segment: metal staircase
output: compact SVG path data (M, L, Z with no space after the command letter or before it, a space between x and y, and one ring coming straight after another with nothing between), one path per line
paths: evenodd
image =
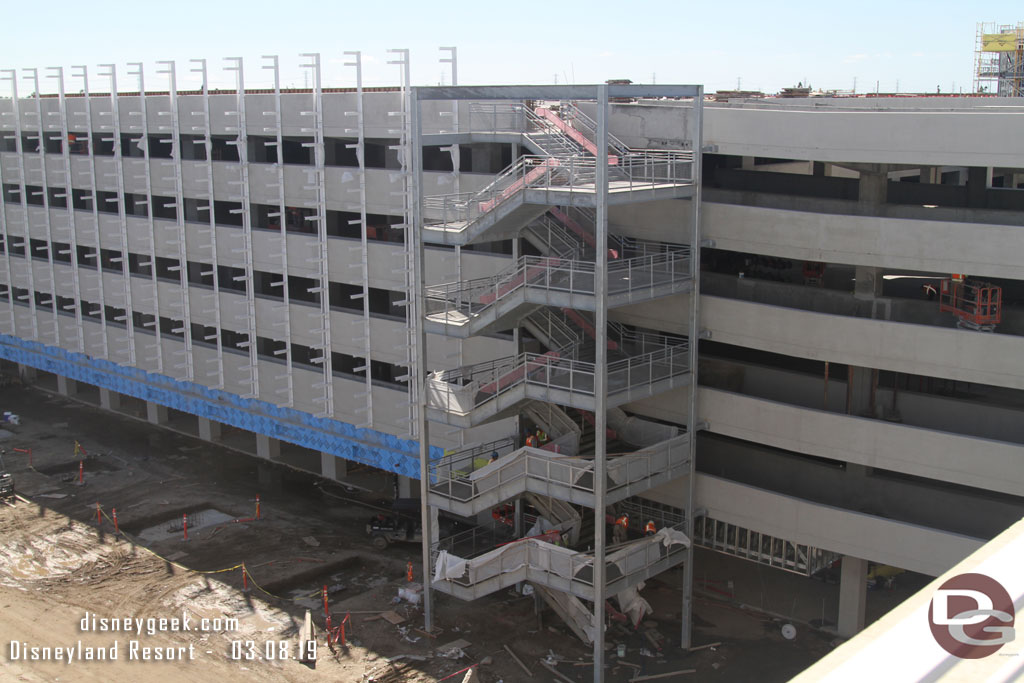
M521 157L506 169L488 186L475 193L457 193L425 197L423 237L428 242L457 245L515 237L528 222L557 206L595 207L596 160L592 157L528 155ZM611 175L608 194L609 204L687 197L692 193L692 153L680 151L637 151L620 158Z
M511 416L546 433L547 441L528 445L518 436L450 451L428 466L428 505L470 517L493 509L498 523L445 538L432 546L433 588L468 601L528 580L582 641L592 642L597 631L594 622L595 575L605 575L602 595L624 592L684 560L690 543L680 521L651 535L606 548L602 572L595 569L594 528L577 509L619 504L692 472L692 436L681 429L630 416L615 407L691 384L690 339L609 324L598 306L615 307L653 300L693 289L692 245L660 243L619 237L597 239L598 163L607 154L605 202L615 204L692 196L693 154L685 151L633 150L609 135L606 149L596 143L598 125L572 102L470 105L470 140L515 138L531 153L519 158L479 192L426 197L423 202L423 241L457 245L521 237L541 255L520 255L507 270L490 277L426 286L422 322L428 332L463 338L523 327L547 349L433 372L425 379L427 420L465 429ZM605 444L600 469L595 455L594 434L565 413L564 407L591 413L607 409L607 422L629 439ZM532 507L538 522L523 538L511 538L506 518L517 499ZM597 268L608 257L602 294ZM601 395L595 394L599 372L605 383Z

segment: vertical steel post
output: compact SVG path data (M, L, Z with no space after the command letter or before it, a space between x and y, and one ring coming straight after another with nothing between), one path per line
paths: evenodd
M38 129L38 149L41 178L41 185L46 231L46 248L50 279L50 304L54 328L54 345L61 346L59 323L56 304L56 278L53 257L53 247L52 222L50 210L47 171L45 151L45 128L37 68L32 68L24 70L30 72L34 85L34 96ZM29 268L33 269L31 241L26 244L26 256L29 260Z
M175 193L175 211L178 246L179 269L178 273L181 292L180 304L182 319L186 380L190 382L194 380L194 362L192 348L190 288L188 278L188 255L186 229L184 217L184 203L182 169L182 160L177 89L176 84L176 65L174 61L162 61L157 63L167 68L160 72L168 74L170 117L169 126L158 125L158 131L169 127L172 147L172 162L162 162L164 166L171 165L174 171Z
M409 101L408 113L412 136L408 147L410 154L407 162L411 171L412 213L412 223L406 231L407 240L412 239L415 289L409 310L409 319L414 331L416 361L413 381L416 385L416 418L419 443L422 544L423 590L425 627L428 631L432 628L433 616L433 606L431 586L432 513L428 502L429 488L429 466L430 448L428 424L426 418L426 395L427 339L422 317L424 313L425 289L422 201L422 138L420 105L417 88L409 88L407 97Z
M88 166L89 170L93 225L98 253L102 255L103 248L100 224L99 207L97 194L96 165L92 110L87 67L83 65L72 68L81 69L82 89L86 127L88 138ZM110 355L105 316L102 315L104 303L106 301L104 279L101 272L98 281L98 303L89 305L97 305L100 316L100 330L102 341L102 358L109 360ZM121 258L122 262L127 259L127 254L122 254ZM73 262L77 262L77 253L73 253ZM71 211L75 209L69 205Z
M214 359L217 365L214 388L223 389L225 385L224 374L222 325L219 279L219 259L217 241L217 232L214 199L215 186L212 153L212 126L208 79L207 63L205 59L194 59L189 61L199 66L191 69L192 73L200 73L202 80L202 97L204 124L204 138L202 142L205 152L205 157L208 206L206 207L209 233L209 246L211 263L209 272L212 276L212 294L215 329L212 338L206 336L203 341L216 341L216 355ZM197 204L197 211L204 209ZM204 377L209 377L210 373L204 373ZM207 273L200 272L201 277Z
M252 249L252 229L250 199L247 124L244 78L244 61L242 57L232 57L225 60L234 64L223 68L228 71L236 71L236 116L238 137L235 143L238 155L239 173L239 196L232 195L232 200L237 198L241 205L240 209L230 211L239 213L242 217L242 229L243 245L241 249L245 264L247 339L247 344L250 391L250 398L260 399L259 368L253 256Z
M689 471L686 484L688 491L686 498L685 532L690 540L684 563L681 639L681 648L688 649L692 646L692 597L694 546L694 510L697 428L699 413L697 404L698 388L698 351L700 331L699 309L699 270L701 247L701 231L700 226L703 95L703 86L699 86L694 99L693 126L691 133L693 157L691 175L694 187L691 203L690 219L692 223L690 231L690 263L693 287L690 293L688 325L690 376L687 428L689 436Z
M314 138L313 146L317 200L316 219L318 249L320 309L321 317L321 360L324 392L322 400L323 406L320 415L324 417L334 417L332 353L331 313L329 300L330 266L329 241L327 232L326 211L326 187L321 72L320 53L304 53L299 56L310 58L310 63L302 65L311 70L313 78L314 122L312 130ZM366 372L370 371L368 358Z
M595 320L594 407L595 429L594 486L594 531L595 535L593 576L594 584L594 639L593 650L595 683L602 683L604 679L604 630L606 569L605 562L606 547L605 498L607 481L606 474L607 372L607 340L608 318L607 312L608 242L608 131L608 85L597 85L597 131L595 143L598 149L595 165L596 238L595 297Z
M72 168L70 154L69 134L63 72L63 67L49 67L55 73L51 76L57 80L58 88L58 102L61 126L62 155L65 183L65 201L69 231L69 247L73 274L71 281L73 292L73 307L76 324L77 350L81 353L85 353L85 335L82 323L80 270L78 266L77 249L78 245L76 220L72 204ZM97 265L98 279L102 282L102 272L101 263ZM97 258L101 259L101 252L97 247ZM54 295L56 296L57 283L54 282ZM56 299L53 303L58 314L57 305ZM50 251L54 248L51 242Z
M16 153L18 162L19 178L19 191L22 214L24 218L22 226L23 232L22 246L25 251L23 257L29 293L27 299L32 330L31 340L39 341L39 328L34 293L35 289L34 276L31 260L30 241L30 220L28 208L27 180L24 159L25 153L21 109L17 86L17 70L9 70L12 87L12 100L15 116ZM15 298L12 290L11 300L13 306Z
M117 206L120 228L125 311L126 310L125 330L129 356L127 365L135 367L137 358L134 330L134 320L130 312L134 310L134 302L132 293L127 220L125 205L125 183L123 171L123 151L121 142L121 127L119 101L117 89L116 68L114 64L102 65L109 70L111 109L112 122L111 129L115 174L117 181L117 196L115 202ZM104 321L108 321L104 302L100 302ZM98 196L94 201L98 202Z
M373 422L372 376L370 369L372 351L370 303L369 256L367 213L366 171L365 162L365 139L364 98L362 80L361 55L360 51L344 52L355 59L345 65L354 67L356 79L356 112L345 112L346 116L354 114L357 120L356 132L357 138L355 145L346 145L350 149L355 148L358 166L359 194L359 219L349 224L358 223L360 230L361 273L362 277L363 339L366 370L364 374L366 393L365 416L362 424L372 428ZM345 129L346 134L353 129Z
M281 280L283 320L279 322L283 327L284 347L281 351L285 358L286 370L284 376L275 377L275 383L284 381L284 391L286 398L284 405L290 407L294 405L294 382L292 374L291 323L290 296L288 286L289 267L285 179L283 156L283 127L280 83L279 60L277 55L263 55L264 59L272 60L270 64L262 67L273 72L274 85L275 142L264 144L274 146L276 150L276 159L275 168L278 186L278 207L277 214L279 230ZM275 351L275 355L281 352Z
M144 71L143 62L127 64L137 68L139 93L140 111L130 113L141 116L141 148L143 155L144 178L146 186L146 197L147 217L150 230L148 234L149 241L147 258L149 259L150 275L149 279L152 292L152 303L154 320L153 329L156 341L156 367L156 372L161 374L165 372L164 353L160 321L161 311L156 257L157 249L157 226L155 220L152 182L150 162L148 108L144 80ZM126 310L126 319L132 319L133 310ZM146 358L147 363L152 359Z
M7 294L10 324L10 329L9 333L13 336L17 336L17 317L15 311L15 301L13 289L14 285L14 276L11 258L11 236L8 229L7 216L8 206L5 192L0 189L0 232L3 236L4 258L6 269L8 290ZM12 109L10 113L16 120L20 117L18 97L11 97ZM15 141L15 148L19 161L21 157L20 148L20 139ZM0 188L4 186L2 164L0 164ZM15 72L10 71L12 82L16 77ZM25 210L23 205L19 207L24 218Z

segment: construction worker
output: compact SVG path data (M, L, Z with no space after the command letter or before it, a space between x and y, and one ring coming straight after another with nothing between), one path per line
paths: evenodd
M499 457L499 455L497 451L493 451L490 457L490 462L492 463L497 461Z
M645 533L645 536L653 536L656 532L656 528L655 524L653 520L649 520L646 524L644 529Z
M629 519L627 514L624 514L616 519L613 531L613 544L619 544L624 543L628 538L628 533Z
M538 428L535 435L536 435L538 441L538 445L541 446L545 445L549 441L548 436L544 430L540 428Z
M537 448L539 447L539 442L538 437L534 434L530 434L526 440L526 447Z

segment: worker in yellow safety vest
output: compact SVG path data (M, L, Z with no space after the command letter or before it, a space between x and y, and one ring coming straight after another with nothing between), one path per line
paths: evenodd
M653 536L656 532L656 528L655 524L653 520L649 520L645 526L645 536Z
M541 446L545 445L549 441L548 436L544 430L539 427L536 432L536 436L538 441L538 445Z
M628 515L624 514L616 519L613 531L613 543L617 544L624 543L628 538L628 534L629 520Z

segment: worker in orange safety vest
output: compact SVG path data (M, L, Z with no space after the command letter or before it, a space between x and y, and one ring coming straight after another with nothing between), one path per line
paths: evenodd
M653 520L649 520L645 526L645 536L653 536L656 532L656 528L655 524Z
M624 543L628 537L629 520L628 515L624 514L616 519L613 531L613 543L617 544Z
M538 436L531 434L527 437L525 445L528 447L537 448L539 445Z

